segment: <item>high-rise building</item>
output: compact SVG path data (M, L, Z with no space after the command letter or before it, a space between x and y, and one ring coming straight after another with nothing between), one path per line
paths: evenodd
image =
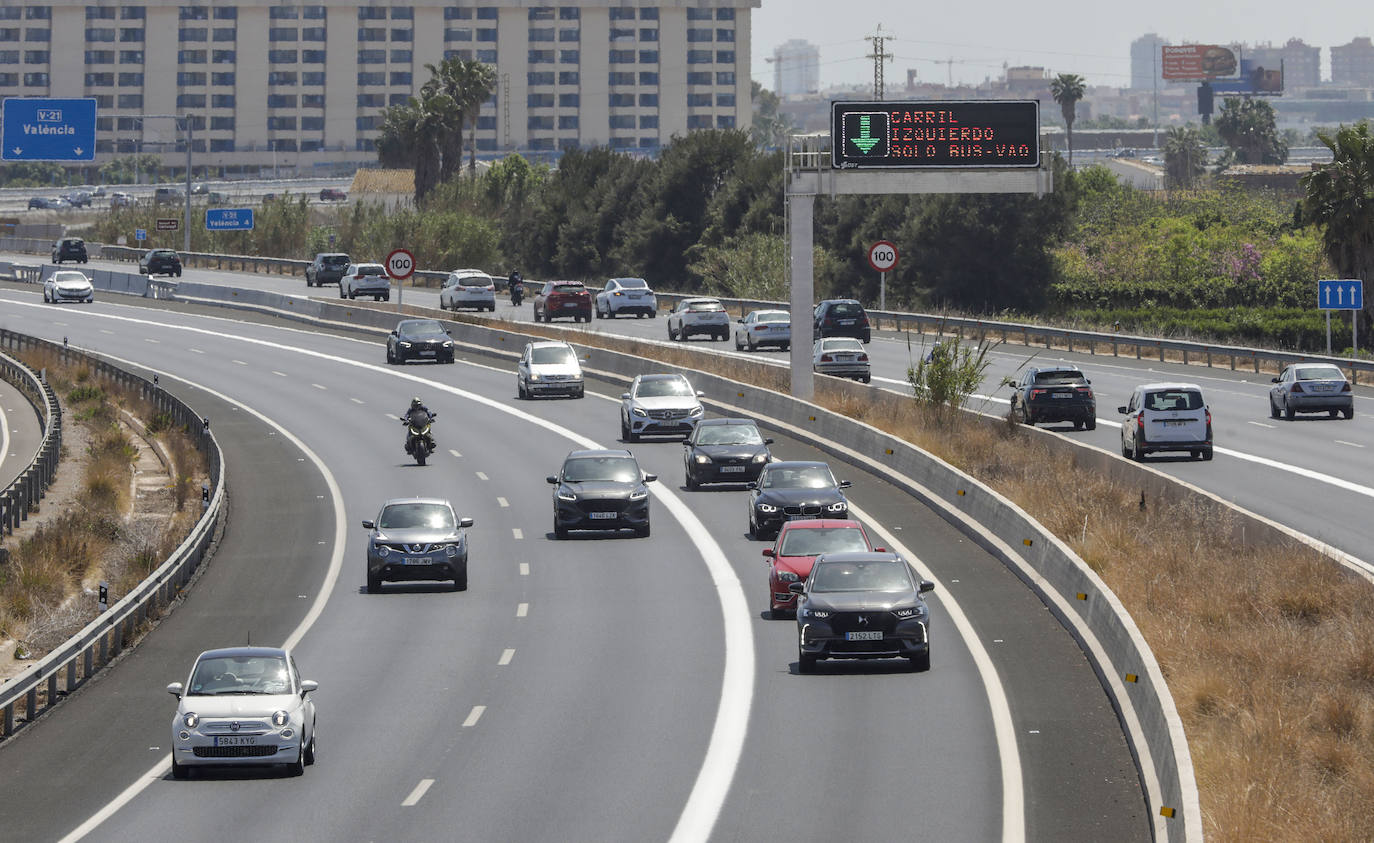
M792 39L777 47L771 60L774 65L774 73L775 81L774 92L780 96L813 94L819 92L819 64L820 54L817 46L801 39Z
M498 91L479 113L474 135L479 152L561 149L605 145L620 149L654 149L693 129L746 127L751 123L750 13L762 0L713 0L694 5L656 0L558 0L558 5L536 6L528 0L484 0L479 4L446 0L404 0L298 5L266 0L121 0L91 4L59 0L28 0L0 7L0 88L7 96L94 97L97 101L97 163L136 151L165 151L168 164L180 164L185 142L171 120L147 115L192 115L196 166L241 173L274 166L296 171L322 165L372 162L384 107L408 101L431 76L425 66L456 56L489 64L497 71Z
M1355 37L1349 44L1330 47L1332 82L1338 85L1357 87L1374 88L1374 44L1369 37Z
M1285 90L1316 87L1320 84L1320 47L1306 45L1300 38L1292 38L1279 48L1266 44L1242 49L1242 58L1247 59L1255 66L1276 70L1282 66Z
M1154 33L1148 33L1132 41L1130 48L1130 85L1131 89L1149 90L1158 87L1163 88L1167 83L1162 79L1161 47L1173 43Z

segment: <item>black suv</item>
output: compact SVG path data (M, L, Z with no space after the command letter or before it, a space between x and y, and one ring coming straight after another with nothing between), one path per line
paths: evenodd
M52 263L61 264L65 261L72 260L83 264L88 262L88 254L84 241L79 238L64 238L54 243L52 251Z
M181 276L182 272L182 266L179 256L173 249L154 249L148 251L139 261L139 272L144 275L152 275L157 274Z
M869 343L871 339L871 328L865 309L857 300L849 299L822 300L816 307L814 313L814 327L816 339L838 336L859 338L863 343Z
M305 270L305 278L308 286L321 286L325 284L341 284L342 278L351 262L350 258L347 254L339 253L318 253Z
M553 525L556 538L566 539L570 530L588 530L605 531L629 528L639 537L650 536L649 494L645 484L657 480L656 475L643 473L633 455L627 450L577 450L569 453L558 475L547 476L547 482L553 486Z
M1013 419L1029 425L1050 422L1073 422L1075 429L1096 429L1096 403L1090 382L1079 369L1072 367L1056 366L1027 369L1015 385L1010 410Z

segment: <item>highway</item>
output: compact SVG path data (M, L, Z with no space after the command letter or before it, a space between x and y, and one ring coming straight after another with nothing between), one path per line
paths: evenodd
M27 468L37 453L42 437L42 421L27 397L8 382L0 379L0 489L7 487Z
M43 306L38 288L3 283L0 309L8 326L147 367L210 419L227 455L231 516L222 546L184 603L117 667L0 750L0 827L17 839L56 840L97 814L89 840L243 837L367 840L601 840L921 837L940 840L1149 839L1150 829L1136 774L1111 706L1076 644L1015 576L936 517L873 477L851 471L852 500L883 543L904 548L940 586L932 599L934 667L923 675L896 664L824 663L815 677L796 674L793 622L766 620L764 544L746 538L744 490L685 491L677 442L634 444L644 470L655 473L652 538L551 538L548 475L575 446L617 447L616 385L590 381L587 399L525 402L514 399L514 366L461 358L455 366L386 367L378 338L304 331L269 319L196 306L100 296L94 305ZM303 674L319 681L320 760L299 780L240 770L173 782L165 764L174 701L162 687L183 679L196 652L250 639L257 644L293 641ZM390 584L380 596L363 594L364 520L389 496L441 494L474 519L469 591ZM395 414L417 393L439 413L437 459L424 469L407 463ZM821 458L808 444L783 438L773 448L783 458ZM246 277L188 270L185 279Z

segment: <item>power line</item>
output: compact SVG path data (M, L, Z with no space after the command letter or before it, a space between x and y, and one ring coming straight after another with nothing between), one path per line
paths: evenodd
M885 41L892 36L883 36L881 25L879 23L875 35L865 38L873 44L873 52L866 56L874 60L874 99L881 102L884 98L884 63L893 59L893 55L885 50Z

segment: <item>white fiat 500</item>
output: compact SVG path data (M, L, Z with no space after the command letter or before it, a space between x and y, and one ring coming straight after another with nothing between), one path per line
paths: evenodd
M290 775L300 775L315 759L315 705L310 695L319 687L313 680L301 680L289 650L263 647L238 647L205 651L197 659L186 684L170 683L166 689L180 700L171 727L173 778L186 779L193 765L283 765Z

